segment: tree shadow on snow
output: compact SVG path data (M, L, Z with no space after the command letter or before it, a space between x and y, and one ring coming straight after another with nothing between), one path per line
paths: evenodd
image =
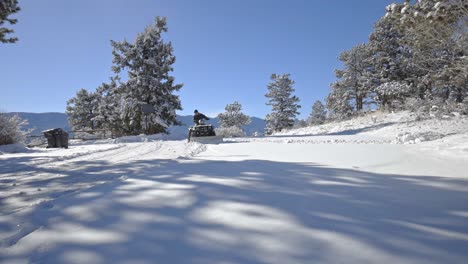
M266 263L465 263L468 259L468 202L468 180L428 176L408 176L371 173L355 170L334 168L312 163L290 163L261 160L229 161L210 161L194 159L177 160L136 161L115 167L103 161L88 162L83 177L95 171L119 171L112 176L117 180L65 196L35 208L24 225L30 225L33 237L9 237L0 250L0 259L6 263L18 261L49 263ZM0 232L12 231L10 225L0 225Z

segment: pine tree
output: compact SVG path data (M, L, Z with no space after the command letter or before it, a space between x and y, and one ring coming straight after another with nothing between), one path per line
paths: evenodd
M295 90L293 87L294 81L290 79L290 74L276 75L278 74L271 74L271 81L267 87L269 91L265 96L270 99L266 105L272 105L272 112L265 117L266 125L266 133L269 134L289 128L292 128L295 122L295 117L299 114L298 110L301 106L296 102L299 102L299 97L291 95Z
M20 11L20 7L18 5L18 1L16 0L1 0L0 3L0 42L3 43L13 43L19 40L15 37L7 37L8 34L14 33L14 31L5 27L1 26L6 22L7 22L11 25L15 24L17 23L17 19L7 18L11 15L16 13Z
M306 120L302 119L301 119L299 120L295 123L295 124L293 128L303 128L308 126L308 122Z
M341 120L349 118L353 113L353 108L349 101L349 97L346 90L340 88L339 84L334 84L336 85L332 85L332 90L326 98L326 107L329 111L331 119Z
M458 102L462 102L465 95L468 91L468 60L467 56L468 50L468 35L466 30L468 26L468 3L464 0L426 0L412 3L408 0L401 4L393 4L388 6L385 18L391 22L394 28L404 32L404 44L410 48L412 56L411 66L417 69L418 97L423 98L427 90L432 90L435 96L442 96L437 101L443 101L454 97ZM452 92L457 94L451 97Z
M140 108L144 104L151 104L154 108L154 113L148 114L149 133L154 133L165 132L168 126L180 124L176 118L176 110L181 110L181 104L178 96L173 93L177 91L184 85L180 84L174 84L175 78L169 74L173 69L172 65L176 62L172 46L170 42L164 42L161 35L168 30L165 17L157 17L155 23L147 27L144 32L140 33L132 44L126 41L118 42L112 41L113 51L114 72L119 73L123 70L127 70L128 75L128 79L122 86L121 102L122 120L127 129L129 134L138 134L143 132L145 120Z
M368 44L360 44L347 51L342 52L338 58L343 62L344 69L335 71L335 74L338 79L335 83L332 84L332 89L338 89L342 90L341 95L345 95L347 100L354 108L357 112L363 110L364 103L369 94L372 83L371 73L372 67L371 60L371 50Z
M97 105L95 115L93 119L96 127L104 131L104 135L108 131L113 136L119 136L127 134L127 130L123 123L122 118L122 113L120 105L121 99L122 90L118 84L119 78L111 78L111 83L103 83L98 87L96 91L97 97Z
M250 117L242 113L242 105L236 101L234 103L226 105L225 110L227 111L218 115L220 126L224 128L232 127L236 127L240 128L245 125L249 124L251 121Z
M308 120L308 124L313 125L317 125L322 124L325 122L327 113L325 107L321 101L319 100L318 100L313 104L312 109L312 111L310 115Z
M371 63L373 71L372 78L374 79L376 87L384 83L395 81L400 82L407 80L406 82L410 84L413 80L410 78L416 74L415 69L410 67L411 56L411 49L404 42L405 33L393 24L393 22L385 17L382 17L375 25L369 39L369 45L372 54Z
M77 92L76 97L72 98L67 101L66 113L68 117L68 120L73 130L93 130L96 128L94 119L96 115L98 95L93 92L89 92L85 89L81 89Z

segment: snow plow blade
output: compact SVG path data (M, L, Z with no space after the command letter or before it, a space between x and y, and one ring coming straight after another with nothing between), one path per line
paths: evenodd
M196 142L204 144L218 144L223 142L223 137L221 136L206 136L202 137L191 137L189 140L189 142Z

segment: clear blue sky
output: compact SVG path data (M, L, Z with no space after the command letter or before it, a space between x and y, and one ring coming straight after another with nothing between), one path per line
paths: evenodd
M111 71L112 59L110 39L118 41L125 39L130 41L158 16L167 16L169 31L163 38L172 42L177 60L173 73L178 83L185 83L179 94L184 109L177 114L192 115L194 108L210 116L224 111L225 105L239 100L246 114L263 118L271 109L266 104L267 84L272 73L290 73L295 83L296 93L302 106L300 118L308 117L314 100L323 100L329 91L329 84L334 81L334 69L341 66L337 58L340 52L360 43L366 42L374 24L384 13L386 6L395 0L227 0L93 0L66 1L62 0L20 0L19 4L22 9L15 17L20 21L12 27L20 41L15 44L0 44L0 110L8 112L64 112L67 100L75 95L80 88L94 90L113 75Z

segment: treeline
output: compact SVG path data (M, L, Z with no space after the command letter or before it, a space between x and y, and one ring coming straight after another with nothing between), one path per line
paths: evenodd
M423 0L413 3L409 1L399 4L392 4L387 7L387 12L375 25L368 42L354 47L340 54L339 59L343 64L343 68L335 71L337 79L331 86L331 91L326 100L326 105L330 118L339 119L347 118L368 109L428 111L431 107L446 112L454 111L468 113L468 1L460 0Z
M162 34L168 30L165 17L157 17L155 23L149 26L142 32L138 34L134 42L130 43L125 40L120 42L111 41L113 49L113 71L116 75L110 78L110 83L104 83L93 92L82 89L77 92L76 96L67 101L67 108L66 113L74 130L93 130L108 131L115 136L130 135L137 135L143 133L152 134L166 132L167 127L178 124L176 117L176 110L181 110L181 104L178 96L173 93L181 88L183 84L175 84L175 78L170 74L173 70L172 66L175 62L172 45L162 39ZM127 74L126 81L121 81L121 71ZM149 106L151 111L143 112L142 106Z
M367 43L360 44L341 53L339 59L344 67L335 71L336 81L330 85L331 91L324 101L316 101L307 120L296 121L300 101L294 94L294 83L289 74L273 74L268 85L267 105L271 106L271 112L265 117L267 134L294 127L321 124L329 120L337 120L349 118L369 110L410 110L425 113L436 110L440 113L460 112L468 115L468 2L463 0L423 0L389 5L384 16L377 21ZM114 60L113 70L116 74L109 83L104 83L93 92L82 89L66 104L70 123L75 130L83 129L112 131L115 136L165 132L168 126L177 125L176 110L181 110L181 102L174 92L179 90L183 85L174 83L174 78L170 74L175 59L171 44L163 41L160 34L167 31L166 20L158 17L155 23L139 34L133 43L112 41ZM233 124L226 122L221 125L227 134L242 134L239 128L249 120L243 118ZM233 112L241 114L241 105L237 102L226 106L226 113L220 114L220 119L231 116ZM154 111L145 116L142 105L150 106ZM129 74L124 83L118 74L122 72Z

